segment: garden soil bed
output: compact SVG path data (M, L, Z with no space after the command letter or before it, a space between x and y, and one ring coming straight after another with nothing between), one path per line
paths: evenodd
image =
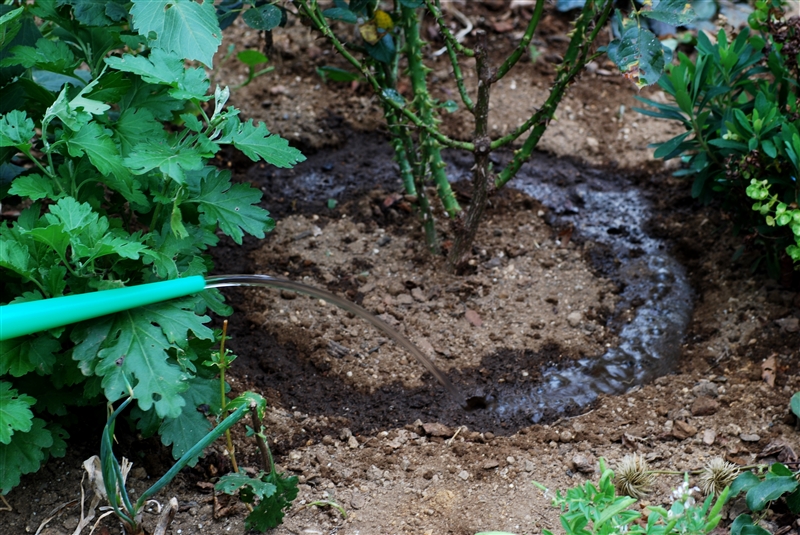
M648 143L666 139L674 130L631 112L636 93L623 78L605 75L599 64L573 87L533 161L522 170L528 178L596 189L601 180L640 191L652 208L645 230L686 268L695 303L677 361L666 374L616 395L602 395L588 405L502 410L500 404L540 388L544 368L567 369L583 359L596 359L619 344L622 327L636 315L636 305L623 300L619 269L628 259L616 257L559 220L559 209L511 188L494 197L476 242L469 268L458 276L446 274L443 257L429 255L415 218L403 199L388 141L383 137L376 103L365 88L324 87L314 78L313 67L331 61L306 29L295 27L276 37L275 71L237 92L232 99L245 116L259 119L303 148L310 159L292 171L246 166L239 158L223 163L265 192L264 204L278 220L276 229L264 240L246 240L244 248L227 242L216 250L217 273L262 273L283 276L329 290L360 304L407 335L466 394L490 400L488 408L462 411L419 363L363 321L318 300L279 291L253 289L225 291L235 311L230 320L230 348L238 355L229 378L234 393L255 389L268 399L267 434L280 469L300 477L300 495L275 534L472 534L486 529L538 534L545 528L560 531L558 512L531 482L536 480L551 489L565 489L594 478L600 457L613 466L629 453L639 452L658 470L693 470L717 456L741 465L773 459L796 460L800 436L787 404L798 389L800 295L796 281L782 285L748 269L750 256L731 260L739 244L716 208L695 205L688 184L672 178L663 164L652 161ZM52 461L7 496L13 511L0 511L0 532L12 534L33 533L52 515L40 534L71 534L80 519L82 460L97 452L99 427L74 431L69 456ZM215 444L196 467L185 471L157 497L162 504L175 495L181 504L169 534L243 533L245 508L212 492L213 481L231 468L220 444ZM515 83L497 89L496 132L502 132L541 97L553 65L544 60L523 65ZM169 457L155 440L143 441L121 429L119 451L134 460L130 486L140 491L168 469ZM466 14L482 18L484 26L510 30L493 34L500 48L513 37L515 16L484 9ZM556 54L568 27L565 19L549 14L540 47ZM238 463L247 470L260 470L258 451L241 430L235 431ZM646 503L665 504L681 477L661 477ZM777 510L768 528L796 534L795 519ZM456 177L469 167L463 154L447 153L449 172ZM238 46L257 46L259 37L239 28L234 39ZM106 517L95 532L120 534L119 524ZM223 67L217 79L234 85L239 72ZM333 508L308 505L328 499L347 510L346 520ZM452 133L467 130L457 115L445 123ZM744 507L735 501L726 514L731 519ZM151 529L156 515L145 513Z

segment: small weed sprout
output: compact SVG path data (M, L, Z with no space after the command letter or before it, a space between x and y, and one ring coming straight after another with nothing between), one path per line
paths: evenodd
M721 520L721 511L730 496L730 487L724 487L716 499L712 493L701 504L695 499L701 488L690 486L688 473L684 473L684 481L672 492L670 509L657 506L647 506L646 525L639 520L643 515L638 511L642 506L634 497L617 495L622 487L627 492L634 492L643 496L643 489L650 493L656 474L674 474L670 472L650 470L646 462L641 456L635 454L624 457L618 467L618 475L606 467L604 458L600 460L601 477L596 487L590 480L564 493L557 491L552 503L562 511L560 521L567 535L676 535L680 534L705 535L715 529ZM715 468L714 473L729 475L731 468L718 462L710 462ZM543 484L532 482L547 496L549 492ZM549 530L542 530L543 535L553 535ZM720 476L714 480L718 483L724 482Z

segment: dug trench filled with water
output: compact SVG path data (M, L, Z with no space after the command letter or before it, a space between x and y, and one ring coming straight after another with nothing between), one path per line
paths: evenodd
M466 275L450 276L443 273L443 257L428 257L409 204L401 197L388 145L363 138L358 157L345 149L317 153L293 171L252 169L248 178L265 192L266 205L279 221L275 233L250 254L250 261L236 265L217 254L218 272L266 273L285 277L334 292L364 306L413 340L471 402L474 410L465 411L414 359L365 322L318 300L272 290L245 290L239 294L245 303L233 323L231 347L241 356L233 371L287 410L330 417L357 433L403 426L418 420L507 435L533 423L550 421L589 409L600 394L621 394L675 370L692 308L691 290L683 266L670 255L670 245L644 230L653 210L632 179L612 171L587 168L575 162L538 153L509 188L495 199L474 248L475 257ZM460 193L468 194L469 155L448 154L448 171ZM501 324L508 336L484 333L490 323ZM503 166L502 155L494 163Z

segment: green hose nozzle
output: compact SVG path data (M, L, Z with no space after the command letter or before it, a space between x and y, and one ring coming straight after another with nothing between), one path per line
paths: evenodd
M204 290L206 286L205 278L199 275L189 277L123 288L39 300L15 304L0 306L0 341L38 332L129 309L189 295Z

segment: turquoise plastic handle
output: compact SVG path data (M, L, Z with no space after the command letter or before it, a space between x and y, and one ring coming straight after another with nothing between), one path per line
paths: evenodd
M129 287L40 300L16 304L0 306L0 341L62 326L101 316L196 293L204 290L206 283L204 278L200 275L189 277Z

